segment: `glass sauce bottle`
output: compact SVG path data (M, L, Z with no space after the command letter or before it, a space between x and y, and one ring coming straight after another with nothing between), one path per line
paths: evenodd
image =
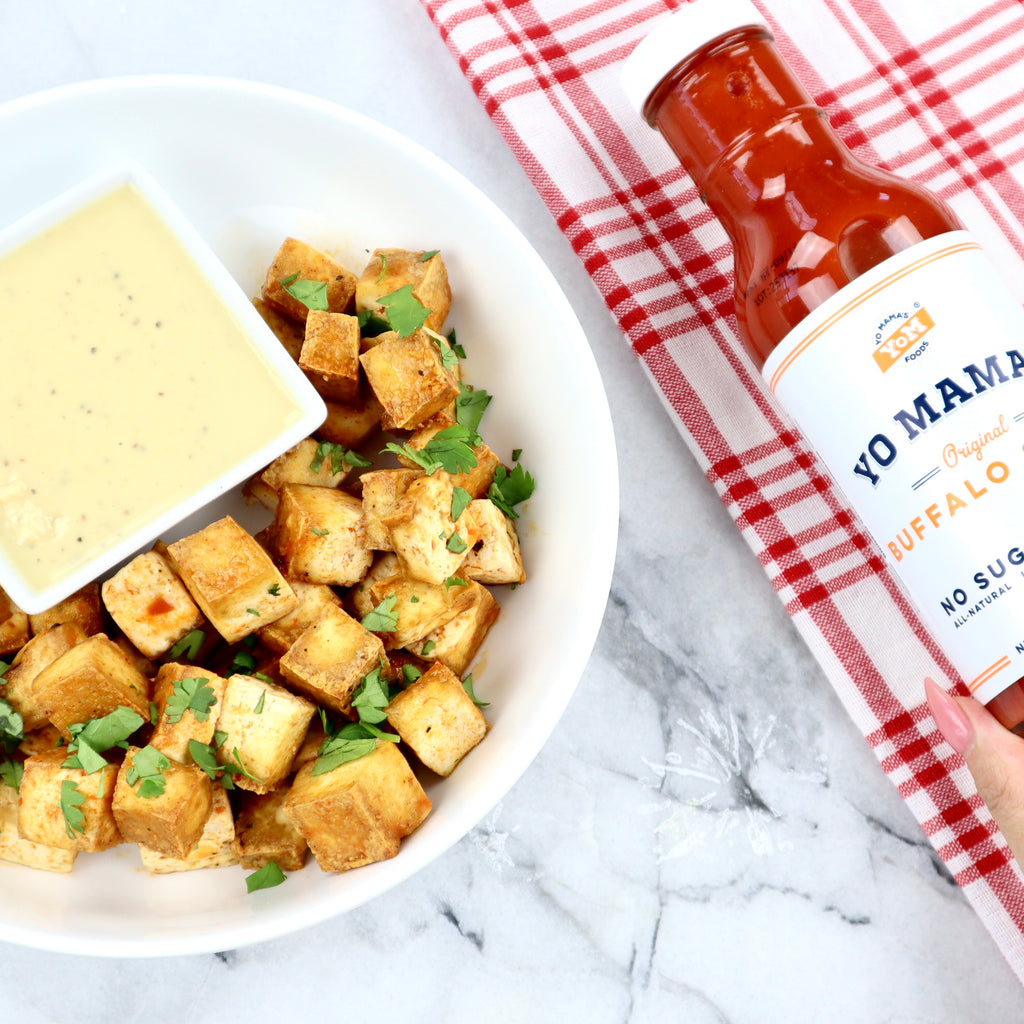
M978 249L953 212L926 189L854 158L780 56L763 16L746 0L692 0L654 29L626 61L621 85L645 120L662 134L728 234L734 250L736 312L740 336L750 356L815 447L862 518L970 688L1006 727L1024 731L1024 606L1003 616L1001 646L973 659L957 656L961 638L941 635L1012 571L1020 599L1024 602L1024 547L997 547L1001 576L982 571L988 585L976 593L964 586L974 564L991 569L986 545L962 553L964 571L917 585L903 575L901 562L944 556L932 539L960 513L1009 489L1001 468L984 478L961 480L956 466L940 466L957 487L910 506L911 512L864 515L855 484L865 482L875 491L898 454L946 416L1023 370L1004 349L1015 349L1014 330L1024 330L1019 308L1007 293L991 296L993 272L977 266ZM959 381L944 368L905 388L883 416L860 413L856 400L840 426L830 422L827 396L814 412L792 407L781 393L780 378L829 332L852 334L827 342L841 353L867 347L865 365L875 356L871 372L888 375L903 361L924 356L935 320L927 312L939 299L917 297L943 289L942 283L899 284L903 292L891 292L892 277L917 280L908 272L943 263L945 274L961 280L964 272L953 264L967 253L973 275L987 276L985 301L996 304L1005 345L983 344L980 356L954 354L953 371L970 362L979 373ZM836 362L812 367L792 390L808 392L831 370L848 392L848 367ZM866 293L875 310L852 329L845 311L860 305ZM954 542L968 548L987 530L978 522L970 537ZM997 463L1023 479L1024 473L1006 458ZM949 380L948 391L929 392L936 380ZM981 423L1007 423L990 412ZM1001 518L1012 515L1006 493ZM863 388L874 392L876 382L869 378ZM969 631L969 619L955 628Z

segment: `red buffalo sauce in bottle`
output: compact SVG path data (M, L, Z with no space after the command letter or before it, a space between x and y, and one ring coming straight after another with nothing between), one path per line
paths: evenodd
M764 19L748 0L693 0L656 27L627 60L621 80L625 91L645 120L662 134L728 234L734 250L736 312L741 340L767 382L819 453L970 689L1008 728L1024 728L1024 532L1012 524L1024 504L1024 414L1024 336L1024 316L955 214L928 190L854 158L784 62Z

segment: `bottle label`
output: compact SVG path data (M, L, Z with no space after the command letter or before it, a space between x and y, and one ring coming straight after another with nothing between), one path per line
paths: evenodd
M976 697L985 703L1024 675L1024 313L970 233L953 231L918 244L880 264L826 300L773 351L763 370L766 381L815 449L878 546L934 636Z

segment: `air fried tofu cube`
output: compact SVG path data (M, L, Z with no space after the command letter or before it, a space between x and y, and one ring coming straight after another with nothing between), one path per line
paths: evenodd
M513 521L489 499L478 499L470 502L464 513L474 524L475 542L468 551L459 571L462 577L486 584L516 584L525 582L526 578L517 532Z
M143 867L154 874L161 874L236 865L239 860L233 849L234 825L231 808L227 794L221 786L213 786L213 807L199 840L184 858L169 857L146 846L139 847Z
M442 663L457 675L461 677L469 666L499 615L500 607L486 587L470 580L464 591L463 603L458 614L442 624L436 629L409 646L410 651L425 659Z
M147 658L157 658L168 651L178 640L203 624L203 616L184 584L167 559L159 551L152 550L139 554L102 585L102 599L111 616L135 647Z
M306 629L280 659L279 668L288 684L323 705L343 714L348 714L351 707L351 697L363 678L386 659L383 641L339 607L327 606L321 612L315 622Z
M318 442L311 438L306 438L280 456L247 482L244 489L246 497L254 499L272 511L276 509L280 488L286 483L296 483L335 488L339 486L348 474L350 466L346 463L336 472L329 453L323 456L318 453Z
M360 382L360 329L357 317L326 311L310 310L306 322L304 341L300 354L299 365L322 397L340 402L354 402L358 398Z
M86 639L86 635L80 627L72 622L50 627L32 638L15 656L5 676L6 685L0 692L11 704L15 711L22 715L25 733L38 729L50 723L46 711L35 696L34 685L37 674L72 647Z
M369 312L381 318L386 318L386 308L378 300L391 294L408 285L412 285L412 294L430 313L424 325L434 331L440 331L449 312L451 301L451 294L446 268L440 254L389 248L376 249L360 276L356 286L355 299L357 312Z
M430 811L430 801L395 743L381 740L373 752L318 775L313 775L314 763L307 764L297 774L285 802L285 813L306 840L322 871L341 871L393 857L398 853L401 839L416 829Z
M487 731L487 724L482 713L469 696L458 677L442 664L436 662L429 670L403 690L391 701L386 710L388 721L406 744L413 750L424 765L441 776L449 776L462 758L483 739Z
M409 578L400 574L374 582L370 589L370 597L374 608L391 595L396 598L394 608L396 619L395 627L390 634L390 647L404 648L422 639L459 615L472 604L467 587L456 585L448 587Z
M237 642L257 629L291 611L297 604L296 596L265 550L231 516L226 516L201 530L170 545L168 554L187 588L214 628L229 642Z
M393 332L359 357L368 381L382 408L381 422L385 429L415 429L458 397L459 387L455 375L443 365L438 344L421 330L402 338Z
M310 310L308 306L288 292L282 281L326 282L326 304L329 311L341 313L347 310L355 294L356 277L331 256L302 241L289 237L283 242L267 272L262 292L264 301L304 324Z
M362 502L365 520L365 542L367 547L375 550L392 551L393 547L388 530L382 523L382 518L392 513L411 482L423 474L422 469L385 469L366 472L360 477Z
M288 650L295 641L318 617L323 609L329 605L341 607L341 601L329 585L308 583L292 580L291 585L300 602L293 611L259 630L259 639L272 651L281 654Z
M112 811L112 800L118 766L112 763L89 775L80 768L61 767L68 756L66 749L57 749L31 756L25 760L19 800L18 827L20 834L31 841L56 848L86 852L97 852L116 845L122 840ZM67 820L61 804L77 804L82 817L78 828Z
M170 759L149 747L160 759L162 791L147 796L147 780L137 777L136 759L144 756L138 747L130 747L117 775L112 802L113 814L124 841L144 845L169 857L184 858L198 841L212 810L213 785L209 776L199 767Z
M350 403L341 403L325 400L327 411L326 418L316 432L316 437L350 448L358 448L379 428L382 412L379 402L369 389L363 389L356 400Z
M362 580L349 591L348 597L351 607L360 621L373 609L374 603L371 593L372 586L380 580L400 574L401 567L397 557L393 552L386 552L378 555Z
M261 868L272 860L284 871L298 870L304 866L308 844L284 813L284 804L288 790L282 789L263 795L247 793L241 794L240 805L235 824L235 838L233 847L243 868L250 870Z
M130 708L148 721L149 715L149 682L117 644L102 634L97 634L72 646L37 674L32 686L33 696L53 724L67 734L68 726L104 716L122 706Z
M285 484L281 489L274 525L274 534L280 563L287 576L306 582L350 586L358 582L372 563L373 553L365 546L365 528L362 502L352 495L332 489L298 484Z
M442 584L457 571L465 556L466 551L476 540L470 519L461 516L457 525L452 519L453 486L447 474L438 473L420 477L411 482L402 498L393 511L381 520L390 533L393 546L406 576L435 584Z
M9 786L0 784L0 861L8 862L57 873L70 873L78 851L44 845L21 837L18 828L18 791Z
M216 729L226 735L218 751L220 763L242 767L250 774L235 773L232 780L239 788L263 794L276 787L288 774L293 760L316 709L310 701L275 684L251 676L235 673L227 678Z
M254 298L252 303L294 361L298 362L304 337L304 326L302 322L285 314L275 307L265 302L260 298Z
M86 585L62 601L41 613L29 615L30 630L33 635L41 633L53 625L65 623L74 623L81 627L86 636L91 635L105 630L104 612L99 583L93 582Z
M0 655L14 652L21 648L28 640L30 636L29 616L0 588Z
M149 742L168 757L185 764L189 763L188 744L193 739L207 746L212 742L226 683L223 677L207 669L188 664L168 663L160 667L153 684L153 700L156 710L156 725Z

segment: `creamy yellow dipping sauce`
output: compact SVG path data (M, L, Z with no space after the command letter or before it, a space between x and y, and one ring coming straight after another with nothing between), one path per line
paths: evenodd
M47 588L231 469L300 419L301 410L182 243L136 187L129 183L114 189L0 259L0 358L3 368L0 407L0 544L13 565L35 589Z

